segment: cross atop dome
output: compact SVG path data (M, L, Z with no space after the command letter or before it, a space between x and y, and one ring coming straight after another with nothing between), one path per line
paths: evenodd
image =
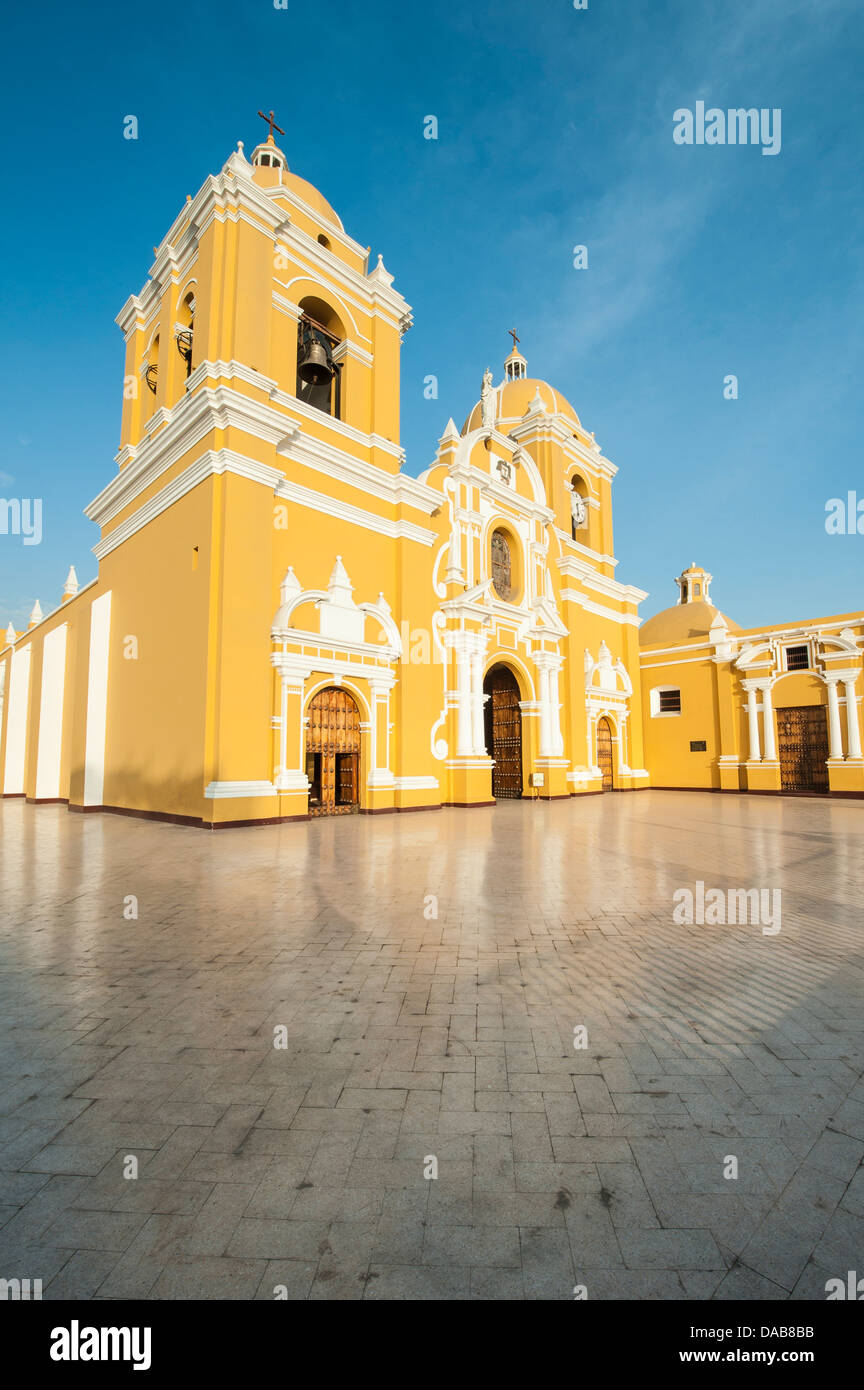
M286 157L275 143L273 135L274 128L281 136L285 134L284 130L276 124L273 109L267 115L259 109L258 116L268 124L269 130L267 139L256 147L252 154L251 162L254 167L277 168L287 172L288 168Z
M520 340L515 329L510 329L509 334L513 339L513 347L505 362L505 379L509 382L527 378L527 363L525 358L519 351L517 346Z

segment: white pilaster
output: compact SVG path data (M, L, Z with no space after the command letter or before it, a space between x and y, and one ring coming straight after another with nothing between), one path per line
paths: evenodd
M829 722L829 757L833 760L842 760L843 756L842 737L837 686L839 677L833 674L827 674Z
M757 686L746 681L745 686L748 699L749 753L749 761L754 762L761 761L761 755L757 699Z
M772 695L770 685L766 684L762 689L764 746L766 761L775 762L777 757L775 727Z
M470 654L461 646L456 649L457 679L457 756L472 756L472 747L471 688L470 689L471 675Z
M847 738L848 758L858 760L862 759L862 749L855 691L855 677L843 679L846 700Z
M471 653L471 671L472 693L471 701L472 711L472 740L474 754L482 756L485 752L485 740L483 710L483 692L482 653L478 650Z

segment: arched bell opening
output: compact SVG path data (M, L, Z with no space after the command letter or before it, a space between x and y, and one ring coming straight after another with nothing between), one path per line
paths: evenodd
M195 304L194 293L190 292L184 298L178 314L178 327L176 331L176 339L178 351L184 363L186 380L190 376L192 369L192 361L194 334Z
M590 495L590 490L585 480L578 474L574 474L570 479L571 539L585 545L590 545L590 527L588 499Z
M483 681L484 703L484 727L486 752L493 761L492 776L492 794L495 799L518 799L522 797L523 784L522 761L522 727L521 696L517 678L507 665L499 664L490 668Z
M345 336L344 327L333 309L325 301L309 295L300 302L301 313L298 324L296 395L299 399L329 415L341 419L342 404L341 363L336 361L335 355Z
M328 686L313 697L307 708L306 758L305 769L310 786L309 813L313 816L349 814L359 809L360 756L361 746L360 715L356 702L346 690Z

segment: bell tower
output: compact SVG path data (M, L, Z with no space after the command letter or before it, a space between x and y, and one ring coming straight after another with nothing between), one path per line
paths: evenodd
M124 408L118 463L122 468L191 396L219 381L293 415L302 429L343 449L349 429L352 448L375 466L392 473L400 471L399 390L401 339L412 321L410 307L396 289L380 255L370 266L370 248L359 245L347 232L334 208L314 185L292 171L275 135L285 135L272 114L259 113L270 129L247 160L241 141L221 170L189 198L159 247L143 289L129 300L117 319L126 337Z

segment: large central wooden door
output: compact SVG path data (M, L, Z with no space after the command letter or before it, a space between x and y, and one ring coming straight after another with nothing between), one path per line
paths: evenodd
M519 687L513 674L507 667L499 665L489 671L484 681L484 694L488 696L484 708L485 739L487 752L494 762L492 773L492 792L495 799L517 799L522 797L522 731Z
M597 725L597 764L600 768L602 773L602 788L603 792L614 790L613 767L613 746L611 726L606 718L601 718Z
M827 794L829 787L828 771L826 761L829 755L829 747L826 712L822 705L781 708L776 709L778 744L782 791L794 791Z
M306 749L306 773L310 784L309 815L334 815L355 812L359 805L359 765L360 743L359 712L353 698L345 691L332 687L319 692L309 704Z

